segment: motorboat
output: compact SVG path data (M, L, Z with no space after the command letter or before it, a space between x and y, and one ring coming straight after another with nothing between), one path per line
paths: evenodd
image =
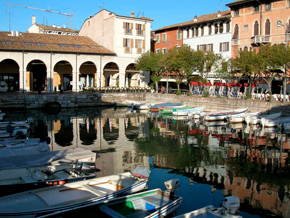
M234 116L238 115L245 114L248 109L249 108L239 108L241 109L236 109L220 111L216 112L207 113L203 116L203 120L206 121L212 121L223 120L228 117L230 116Z
M53 162L49 165L24 167L4 169L0 170L0 196L21 192L34 189L64 184L70 182L74 182L80 180L84 180L94 178L95 174L92 173L95 172L95 163L87 164L78 162L74 163L65 163Z
M153 105L150 107L150 111L155 112L159 112L159 108L162 107L170 107L177 106L181 106L181 103L172 103L166 102L168 103L162 103Z
M170 214L176 210L180 205L182 201L182 197L175 196L166 191L162 191L160 188L151 190L123 197L109 200L104 203L100 204L98 207L101 212L111 217L147 217L145 218L154 217L164 217Z
M142 191L147 188L148 177L144 178L137 177L134 173L127 172L121 174L113 175L69 183L66 183L62 185L43 188L28 191L2 197L0 197L0 216L3 217L26 217L47 216L70 211L98 204L107 200ZM136 173L137 167L134 172Z
M202 111L205 109L205 106L201 107L193 107L185 109L173 109L173 115L178 116L193 116L193 115Z
M270 127L281 126L290 124L290 117L281 117L279 118L271 119L261 118L261 125L265 127Z
M28 128L24 126L17 126L13 127L9 125L4 129L0 129L0 139L3 138L19 138L26 137L28 133Z
M240 201L238 197L233 196L229 196L224 198L222 206L218 208L212 205L207 206L190 212L177 216L173 217L176 218L192 218L196 217L209 218L221 218L219 217L228 218L242 218L242 216L238 215L238 210L240 206Z

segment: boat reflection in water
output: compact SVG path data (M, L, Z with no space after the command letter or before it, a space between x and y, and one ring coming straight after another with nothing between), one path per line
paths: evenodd
M79 147L97 152L96 167L101 170L97 175L102 176L111 175L134 170L136 166L143 165L151 168L151 179L148 183L149 189L163 187L164 182L177 177L180 181L178 196L183 197L183 201L175 215L182 214L209 205L218 206L225 196L231 195L239 197L241 202L240 215L244 217L275 216L290 217L290 188L290 134L282 132L275 128L269 129L250 126L240 123L230 125L222 121L215 123L203 123L195 120L177 119L144 113L129 112L124 109L87 109L78 109L62 110L56 115L46 114L40 111L29 111L25 114L14 112L6 113L6 119L24 120L28 117L34 120L31 136L36 137L50 136L51 140L51 150L60 150ZM79 213L83 216L91 217L90 210L84 210Z

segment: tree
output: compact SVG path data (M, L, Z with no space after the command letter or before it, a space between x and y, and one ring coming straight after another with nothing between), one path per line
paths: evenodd
M178 89L178 94L180 91L180 83L184 80L186 80L188 85L190 86L190 76L191 76L193 72L194 62L194 50L192 50L190 46L186 45L182 45L182 46L178 48L176 47L169 49L167 56L167 68L171 75L176 81Z
M136 62L136 66L135 64L137 70L148 71L149 71L151 75L151 79L155 85L156 91L158 94L158 82L161 80L162 76L162 72L166 71L165 70L165 60L163 54L159 53L153 53L150 51L148 51L137 58Z

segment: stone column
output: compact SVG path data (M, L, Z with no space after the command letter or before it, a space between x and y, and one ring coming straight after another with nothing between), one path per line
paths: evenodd
M22 52L21 64L20 62L19 67L19 91L25 93L23 92L27 92L28 90L26 86L27 79L26 78L26 72L25 57L26 53L24 52Z
M75 63L72 63L72 78L73 86L72 91L77 92L79 92L80 88L79 90L79 75L78 56L80 55L76 54L75 59Z

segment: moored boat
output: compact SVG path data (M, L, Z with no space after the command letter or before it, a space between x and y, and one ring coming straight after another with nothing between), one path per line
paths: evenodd
M226 197L223 201L222 207L217 208L212 205L207 206L190 212L177 216L173 217L176 218L192 218L196 217L203 218L221 218L219 217L228 218L241 218L243 217L238 215L238 210L240 206L240 202L239 198L232 196L228 196L230 197Z
M251 113L247 113L238 115L235 115L228 117L228 121L231 123L240 123L244 122L247 117L249 117L249 119L252 119L260 115L262 113L260 112L255 112Z
M281 118L272 119L268 119L262 118L261 121L261 125L265 127L271 127L286 125L290 124L290 117L279 117Z
M150 107L150 111L155 112L159 112L159 108L162 107L170 107L177 106L181 106L181 103L172 103L166 102L168 103L162 103L153 105Z
M262 118L267 119L275 119L281 117L282 113L281 115L281 112L277 112L279 113L274 113L266 115L261 115L258 117L246 117L245 120L246 123L252 125L260 124L262 119Z
M147 188L147 179L133 176L129 171L125 173L86 180L71 183L67 183L63 185L37 189L6 196L0 198L0 217L12 217L10 216L18 217L32 217L44 215L50 216L51 215L78 209L89 206L96 205L106 200L117 197L141 191Z
M185 109L173 109L173 115L178 116L192 116L197 113L199 113L205 109L205 106L201 107L193 107Z
M240 108L242 109L238 109L228 110L220 111L216 112L208 113L204 116L203 115L203 120L206 121L212 121L223 120L227 117L235 115L242 114L247 113L245 112L249 109L247 108Z

